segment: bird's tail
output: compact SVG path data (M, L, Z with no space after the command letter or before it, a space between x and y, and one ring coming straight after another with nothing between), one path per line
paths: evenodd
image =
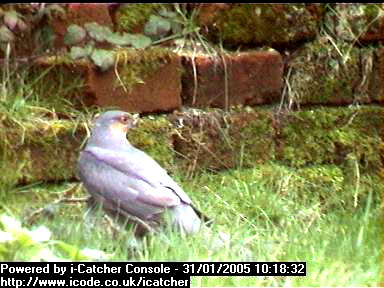
M182 204L172 207L171 211L170 211L172 222L175 226L176 225L182 229L186 232L190 234L195 233L199 230L201 223L201 221L199 217L195 212L193 208L190 205L182 203Z

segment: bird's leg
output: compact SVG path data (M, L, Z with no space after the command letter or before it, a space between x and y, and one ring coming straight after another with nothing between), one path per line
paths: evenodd
M131 215L120 209L119 209L118 213L125 218L125 219L128 223L130 220L136 223L141 228L136 228L136 230L139 230L134 234L143 235L147 233L154 233L157 231L152 227L148 224L148 223L141 219L135 216Z

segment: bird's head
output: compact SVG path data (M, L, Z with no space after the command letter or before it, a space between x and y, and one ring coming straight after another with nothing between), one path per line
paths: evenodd
M96 142L112 139L119 140L117 139L126 140L126 134L129 129L135 127L138 119L134 116L126 112L120 111L108 111L99 115L94 121L92 131L92 137Z

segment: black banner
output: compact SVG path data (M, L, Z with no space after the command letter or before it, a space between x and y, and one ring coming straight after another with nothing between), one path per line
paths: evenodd
M0 287L42 287L47 286L62 287L190 287L190 276L306 276L306 262L47 262L0 262Z

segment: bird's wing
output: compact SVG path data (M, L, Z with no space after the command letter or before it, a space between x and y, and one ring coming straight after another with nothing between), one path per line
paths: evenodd
M139 188L138 186L139 192L137 196L137 200L154 205L163 206L174 206L179 204L180 200L190 205L191 201L188 196L156 161L143 152L134 148L130 151L116 151L93 146L85 148L84 152L90 153L97 159L105 163L124 174L131 179L137 179L141 184Z
M142 180L130 177L93 156L90 152L82 152L77 166L77 171L80 178L89 192L94 195L102 198L108 202L112 202L117 209L121 208L133 215L146 219L154 214L161 212L163 208L178 205L182 202L174 193L163 193L157 189L155 189Z

